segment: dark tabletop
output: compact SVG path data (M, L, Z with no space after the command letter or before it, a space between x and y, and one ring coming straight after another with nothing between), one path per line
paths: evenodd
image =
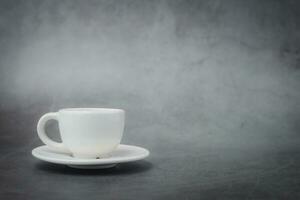
M230 140L221 135L217 137L213 134L203 134L199 139L189 140L186 132L159 124L133 129L129 132L129 127L125 131L123 143L139 145L149 149L151 156L142 161L120 164L111 169L91 170L85 170L73 169L63 165L52 164L37 160L31 154L31 150L41 144L35 132L36 123L41 113L2 112L1 117L1 138L0 177L1 199L128 199L273 199L296 199L300 197L299 187L300 181L300 158L299 141L292 135L288 138L281 137L271 138L265 135L249 137L232 134ZM47 128L51 135L58 130L55 123L50 123ZM169 129L176 139L171 139L164 135ZM240 127L241 132L246 128Z

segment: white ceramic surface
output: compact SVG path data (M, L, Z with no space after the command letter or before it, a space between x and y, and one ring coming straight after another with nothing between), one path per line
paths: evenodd
M107 168L112 167L119 163L130 162L140 160L146 158L149 154L148 150L140 147L129 145L122 145L122 144L117 147L117 149L110 153L108 157L96 159L85 159L73 157L72 158L72 154L59 152L52 149L45 145L36 148L32 150L32 155L38 159L52 163L68 165L68 166L76 168L88 169L103 168Z
M115 150L120 143L123 133L125 118L125 111L120 109L96 108L71 108L67 109L62 109L54 113L48 113L42 116L37 125L37 131L41 140L52 149L60 152L71 153L74 157L81 158L96 158L107 154ZM59 125L59 129L62 141L62 143L55 142L48 137L45 131L45 125L47 121L52 119L57 120Z

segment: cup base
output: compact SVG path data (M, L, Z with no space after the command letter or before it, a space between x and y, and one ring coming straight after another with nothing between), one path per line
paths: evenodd
M73 152L72 157L73 157L77 159L94 159L109 158L110 156L110 154L100 155L89 155L75 154Z

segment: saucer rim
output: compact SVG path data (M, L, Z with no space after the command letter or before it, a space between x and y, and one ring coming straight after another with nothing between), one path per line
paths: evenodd
M42 145L37 147L32 150L32 155L36 158L43 161L57 164L74 165L98 165L115 164L122 163L131 162L144 159L150 155L150 151L146 149L138 146L132 145L130 145L120 144L118 148L134 148L135 150L140 152L140 154L135 156L127 156L116 158L112 157L100 159L89 159L73 158L73 160L66 159L62 158L55 158L42 155L39 152L46 148L51 149L46 145ZM58 152L53 152L59 154L61 154Z

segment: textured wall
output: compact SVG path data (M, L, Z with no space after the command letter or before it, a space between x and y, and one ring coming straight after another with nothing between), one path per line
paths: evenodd
M34 109L38 105L43 105L46 111L54 111L62 107L98 106L103 107L121 107L126 109L130 115L129 121L133 127L146 128L150 125L163 126L165 130L157 129L148 132L153 136L180 137L184 135L186 139L205 137L227 138L231 135L251 137L256 134L262 137L274 136L279 137L299 131L300 109L300 20L299 3L294 1L210 1L43 1L11 1L1 2L0 13L0 76L1 110L22 109Z
M266 152L274 152L287 148L298 148L300 141L299 135L300 127L300 1L276 1L264 0L243 1L238 0L168 1L52 1L0 1L0 109L3 115L15 112L26 117L27 122L31 124L32 132L28 132L24 143L37 138L34 125L39 117L44 113L66 107L115 107L124 108L127 112L127 121L124 142L145 146L151 150L154 161L170 158L168 162L180 168L181 163L192 163L184 168L191 172L197 170L197 156L204 152L217 152L221 159L236 159L240 161L251 154L256 155ZM170 177L170 181L184 180L197 182L199 176L192 174ZM222 148L232 148L232 152L222 156ZM14 136L21 138L26 136L20 132ZM17 122L24 126L21 116ZM172 161L172 153L179 157ZM253 174L242 175L250 178ZM188 155L195 160L189 160ZM268 166L268 162L261 164Z

